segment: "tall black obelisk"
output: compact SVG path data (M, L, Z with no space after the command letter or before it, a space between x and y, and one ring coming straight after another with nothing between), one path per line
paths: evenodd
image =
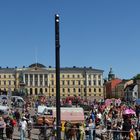
M60 105L61 107L60 100L60 48L59 33L59 15L56 14L55 17L55 50L56 66L56 113L57 129L57 140L61 140L61 118Z

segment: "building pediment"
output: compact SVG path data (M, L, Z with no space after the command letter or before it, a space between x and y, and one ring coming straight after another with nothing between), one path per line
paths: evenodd
M24 71L24 73L48 73L48 70L45 68L33 67L31 68L26 68Z

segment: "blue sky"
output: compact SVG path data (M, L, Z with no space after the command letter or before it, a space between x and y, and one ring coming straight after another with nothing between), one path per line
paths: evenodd
M37 61L47 66L51 65L51 66L55 67L55 43L54 16L57 12L60 16L60 29L61 61L61 67L70 67L75 66L82 67L86 66L104 70L104 77L106 77L110 67L112 67L116 76L123 79L127 78L131 78L138 73L140 73L140 34L140 0L4 0L0 2L0 65L3 67L12 67L19 66L17 67L27 66Z

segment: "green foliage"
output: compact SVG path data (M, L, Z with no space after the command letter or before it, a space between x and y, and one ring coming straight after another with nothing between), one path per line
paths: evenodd
M133 80L140 79L140 74L138 74L132 78L135 79Z

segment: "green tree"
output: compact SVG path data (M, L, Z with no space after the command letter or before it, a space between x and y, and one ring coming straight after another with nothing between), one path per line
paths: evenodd
M135 79L133 80L140 79L140 74L138 74L132 78Z

